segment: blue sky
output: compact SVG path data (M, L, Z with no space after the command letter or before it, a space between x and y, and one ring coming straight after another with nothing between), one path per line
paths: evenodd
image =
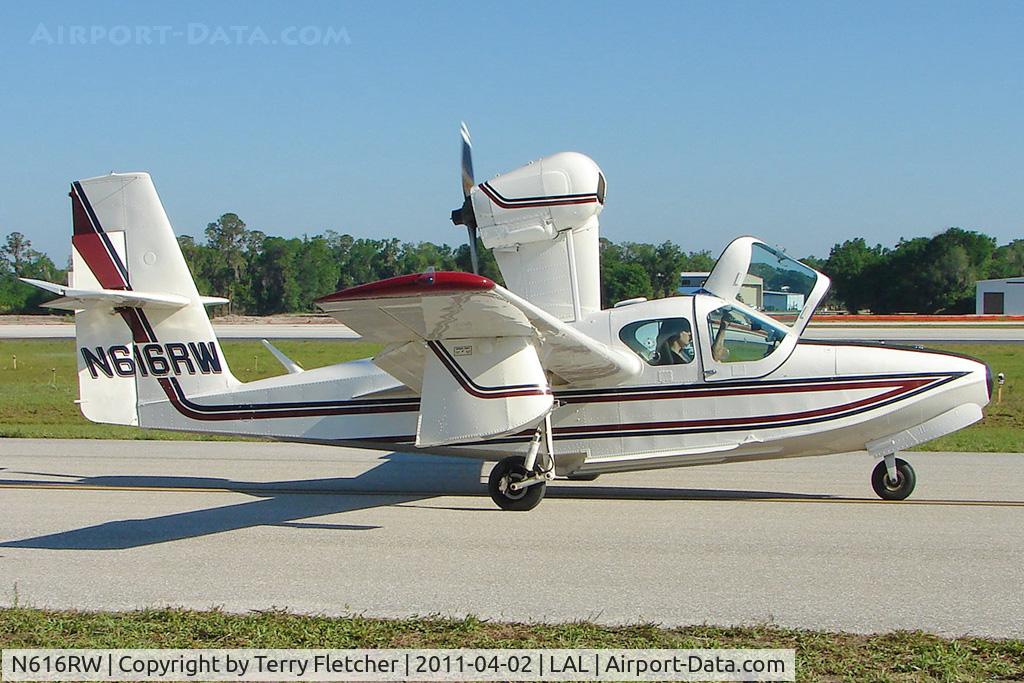
M833 243L858 235L891 246L902 236L931 235L953 225L985 231L1003 243L1024 235L1024 4L1018 2L677 2L642 4L565 2L383 3L95 2L85 3L2 3L0 11L0 235L18 229L62 263L69 250L68 182L110 171L150 171L178 233L197 235L223 212L236 211L253 228L288 236L333 229L358 236L459 243L465 233L448 222L449 211L460 204L457 124L464 118L473 130L477 181L546 154L567 149L588 153L602 166L610 184L601 233L614 240L675 241L688 250L720 250L734 235L754 233L799 255L826 255ZM88 37L69 45L75 26ZM149 28L149 45L134 35Z

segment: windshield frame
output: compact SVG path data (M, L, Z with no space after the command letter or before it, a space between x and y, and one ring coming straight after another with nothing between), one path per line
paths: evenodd
M781 260L791 261L815 275L816 279L810 291L806 293L803 307L796 316L792 325L786 325L798 335L802 334L818 305L824 298L831 283L827 276L794 258L789 256L784 250L774 247L762 240L751 236L745 236L733 240L722 253L708 277L700 294L711 295L747 308L751 307L737 300L737 296L754 262L754 248L766 252Z

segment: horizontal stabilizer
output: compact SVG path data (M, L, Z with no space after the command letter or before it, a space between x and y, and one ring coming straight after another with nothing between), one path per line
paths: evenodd
M288 374L298 374L304 372L304 369L282 352L266 339L261 339L262 344L279 362L284 367Z
M182 308L190 304L189 298L179 295L150 293L136 291L105 289L77 289L66 286L28 278L20 278L23 282L60 295L60 298L42 305L46 307L68 310L77 310L98 307L116 308L120 307L141 308Z

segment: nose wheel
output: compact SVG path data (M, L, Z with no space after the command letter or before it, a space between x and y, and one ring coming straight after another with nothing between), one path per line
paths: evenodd
M916 484L916 475L910 464L902 459L890 454L876 464L871 477L872 486L876 494L884 500L905 500L913 491Z

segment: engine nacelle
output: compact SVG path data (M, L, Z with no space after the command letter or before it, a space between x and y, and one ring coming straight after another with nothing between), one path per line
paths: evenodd
M597 164L587 156L573 152L564 152L546 157L482 183L472 189L470 196L480 238L485 246L492 249L508 288L563 320L577 320L600 309L599 238L598 216L603 209L606 191L606 181Z
M482 183L473 189L471 196L480 236L485 246L492 249L551 239L559 232L583 227L603 210L605 195L605 180L597 164L587 156L573 152L564 152L546 157Z

